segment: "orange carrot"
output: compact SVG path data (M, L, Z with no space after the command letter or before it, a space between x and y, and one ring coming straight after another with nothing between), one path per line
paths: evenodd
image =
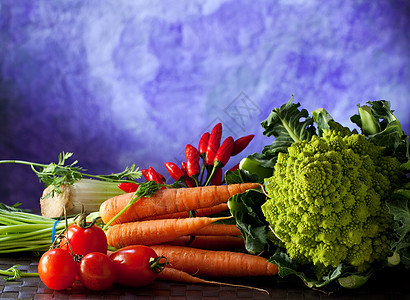
M211 223L222 219L226 219L227 217L216 218L200 217L196 217L194 218L172 219L152 220L132 222L114 225L108 228L106 232L108 245L113 247L120 248L131 245L149 245L162 243L171 241L181 236L188 235L197 230Z
M236 287L244 288L248 288L256 290L263 292L268 293L268 291L259 288L241 285L226 283L206 280L193 276L181 270L170 268L172 267L165 267L162 271L158 273L157 278L159 280L163 280L176 282L180 282L194 284L207 284L220 285Z
M139 220L150 217L172 213L189 211L212 206L222 203L226 203L229 198L234 195L261 186L257 183L243 183L239 184L185 188L176 188L160 189L149 197L143 197L134 203L111 224L117 224ZM113 197L103 202L100 207L100 215L104 223L108 222L128 204L134 195L133 193L128 193Z
M210 216L210 215L218 213L229 210L227 203L222 203L217 205L200 209L195 210L195 215L198 217ZM162 215L146 218L142 219L145 220L151 220L156 219L154 220L163 219L184 218L186 218L190 217L188 213L189 212L176 212L178 213L174 213Z
M230 236L182 236L166 243L170 245L187 246L194 248L197 248L211 250L216 250L239 249L244 249L244 240L242 237Z
M235 224L209 224L199 229L191 234L192 235L199 235L218 236L216 235L225 236L225 235L238 236L242 234Z
M266 276L278 274L278 267L272 263L268 262L265 258L249 254L230 251L218 251L199 249L187 247L168 245L152 245L151 248L159 255L165 256L170 264L170 267L184 271L190 274L196 274L200 276L211 277L234 277L257 276Z

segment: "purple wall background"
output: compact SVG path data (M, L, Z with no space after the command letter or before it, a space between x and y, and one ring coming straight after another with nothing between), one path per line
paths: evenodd
M165 1L4 1L0 1L0 159L20 159L48 163L56 160L61 151L70 151L90 173L99 174L117 172L134 163L141 168L152 166L165 174L163 161L181 161L186 143L196 144L201 133L212 128L215 123L223 122L225 136L231 135L235 138L252 133L257 135L243 155L259 151L268 142L261 134L260 123L273 108L286 102L293 95L309 111L323 106L340 122L351 125L349 117L356 113L356 104L379 99L389 100L406 133L410 135L410 30L410 0L326 1L177 1L170 5ZM43 186L28 166L0 165L0 202L11 203L22 202L24 207L37 208Z

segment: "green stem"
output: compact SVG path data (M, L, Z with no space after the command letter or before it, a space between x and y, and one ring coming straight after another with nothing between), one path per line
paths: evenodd
M8 235L8 234L13 233L19 233L26 232L33 233L34 231L46 229L50 228L50 224L28 224L30 225L24 224L16 224L18 225L0 226L0 237L3 232Z
M131 180L127 180L110 178L104 175L96 175L84 173L77 171L82 176L80 177L85 177L98 179L102 181L107 181L119 183L122 182L129 181L134 182ZM30 166L34 169L36 167L47 168L48 165L44 164L31 162L20 160L0 160L0 164L14 163L15 164L29 165ZM58 167L71 169L71 167L69 166L55 165Z
M295 142L299 142L301 141L299 137L289 125L286 119L282 118L280 114L278 112L278 116L279 118L286 130L294 141Z
M33 224L40 223L53 223L52 219L41 216L38 216L31 213L21 212L10 212L3 210L0 209L0 220L3 220L4 222L11 221L17 221L25 224L30 223L35 223ZM1 216L5 216L5 219L1 218Z
M50 244L38 245L40 244L28 247L16 247L4 249L0 249L0 253L4 254L7 253L25 252L36 251L46 251L50 249Z
M215 170L217 169L215 165L214 165L209 176L208 177L206 182L205 185L206 186L209 184L211 180L213 175L214 175Z
M52 239L51 233L53 228L48 228L39 230L35 230L33 227L33 230L22 233L17 232L4 235L0 235L0 241L15 240L26 240L24 239L32 240L36 240L40 238L40 237L49 236L50 244ZM56 227L56 234L60 233L65 227L66 226L62 227Z
M205 163L203 162L201 167L200 178L200 185L202 185L204 173L205 173Z
M191 179L192 177L195 182L195 184L198 188L199 184L197 176L192 176Z
M0 164L12 163L16 164L20 164L33 166L38 167L45 167L46 165L38 163L28 162L29 161L15 160L0 160Z
M39 275L38 273L34 273L22 272L17 268L21 265L15 265L10 268L6 270L0 270L0 275L4 275L9 277L5 280L13 280L18 279L22 277L38 277Z
M102 229L103 231L107 230L107 229L113 221L114 221L124 212L134 203L140 198L138 197L134 194L133 196L127 205L119 212L109 221L104 225Z
M153 181L146 181L140 185L136 191L133 195L128 204L109 221L102 228L104 232L110 225L114 221L123 213L133 204L140 199L144 197L151 197L151 195L161 188L166 187L167 188L171 186L164 184L160 184Z
M24 248L29 246L33 246L47 244L49 248L51 244L51 238L44 238L46 239L42 239L30 240L24 241L24 246L17 246L18 247ZM0 249L9 249L12 247L16 248L16 244L15 242L8 243L4 243L2 242L0 246Z

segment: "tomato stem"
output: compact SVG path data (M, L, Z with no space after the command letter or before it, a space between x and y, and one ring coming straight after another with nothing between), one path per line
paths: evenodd
M151 257L149 261L150 267L155 273L159 273L170 263L166 260L168 259L164 256L160 256L155 258ZM165 259L165 261L164 262L161 260Z

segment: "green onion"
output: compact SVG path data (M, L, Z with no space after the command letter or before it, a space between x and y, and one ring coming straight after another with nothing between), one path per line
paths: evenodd
M74 223L76 217L70 217L66 220L49 218L32 213L26 212L4 205L0 205L0 253L10 253L26 251L47 251L53 243L53 228L55 225L55 236L57 236L63 232L66 227ZM87 218L91 220L99 217L99 212L95 212L88 215Z

